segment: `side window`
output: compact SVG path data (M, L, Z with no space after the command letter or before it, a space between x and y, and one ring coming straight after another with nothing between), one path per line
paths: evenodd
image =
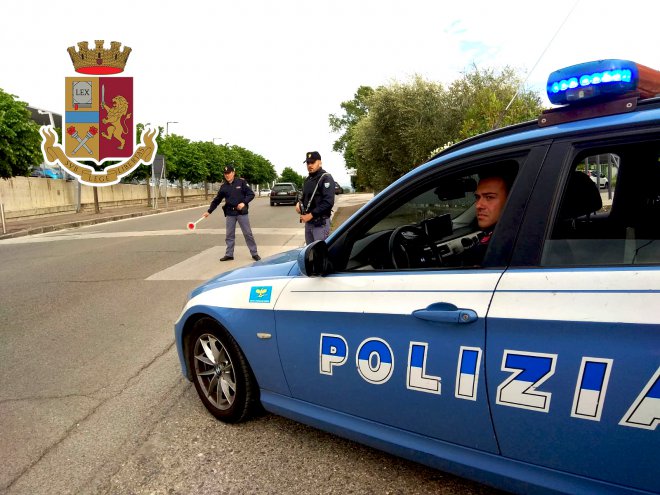
M509 191L520 165L517 160L504 160L469 168L457 173L413 181L371 214L344 244L343 249L347 254L345 270L389 270L469 267L480 266L499 216L504 209Z
M582 152L573 162L550 237L545 243L541 262L543 266L610 265L628 265L660 263L660 141L609 147Z

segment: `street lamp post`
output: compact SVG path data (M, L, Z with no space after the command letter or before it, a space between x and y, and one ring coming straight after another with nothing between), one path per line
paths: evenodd
M172 123L178 123L176 124L180 123L176 121L168 121L166 124L166 136L170 135L169 134L169 124Z

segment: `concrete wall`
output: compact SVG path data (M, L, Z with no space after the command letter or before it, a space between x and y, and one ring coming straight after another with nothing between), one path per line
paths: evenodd
M0 180L0 203L4 204L5 218L15 218L60 212L75 211L77 203L78 182L34 177L15 177L8 180ZM143 203L148 204L148 193L146 185L117 184L112 186L97 188L100 207L129 205ZM80 184L81 198L81 205L83 209L90 209L94 207L93 187ZM160 187L159 204L164 206L164 195L167 188L168 203L181 202L180 188ZM206 201L203 190L197 189L184 189L185 202ZM208 202L213 198L209 193Z

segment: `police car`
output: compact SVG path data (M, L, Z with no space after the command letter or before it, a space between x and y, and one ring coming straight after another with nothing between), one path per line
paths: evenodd
M521 493L660 493L660 97L660 73L626 60L604 60L574 66L552 73L547 84L550 101L559 106L530 122L490 132L454 145L398 180L362 208L327 239L218 276L193 291L174 328L183 375L192 381L207 409L223 422L241 421L258 407L416 461L509 491ZM500 217L480 261L468 261L475 245L484 246L484 234L477 221L474 192L481 178L495 174L510 177L510 188ZM613 182L601 191L587 174L597 158L602 169Z

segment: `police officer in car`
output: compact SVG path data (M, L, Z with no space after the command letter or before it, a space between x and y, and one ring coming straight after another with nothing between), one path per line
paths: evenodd
M248 214L248 204L256 196L252 190L243 178L235 178L235 170L233 165L227 165L224 169L224 176L225 180L221 186L216 196L212 201L208 210L203 216L208 217L217 207L224 198L225 202L222 208L226 219L226 253L219 261L234 260L235 230L237 222L239 224L252 257L256 262L261 259L258 254L255 240L251 230Z
M508 197L511 185L511 181L506 175L494 175L490 174L481 177L475 192L475 200L476 220L481 232L478 237L478 241L473 245L467 249L464 255L464 265L480 265L483 259L498 221L501 215Z
M300 221L305 224L305 240L307 245L316 240L325 240L330 232L330 218L335 198L335 184L331 175L323 170L320 154L316 151L307 152L305 161L309 175L304 181L301 201L296 204L296 210L300 215Z

